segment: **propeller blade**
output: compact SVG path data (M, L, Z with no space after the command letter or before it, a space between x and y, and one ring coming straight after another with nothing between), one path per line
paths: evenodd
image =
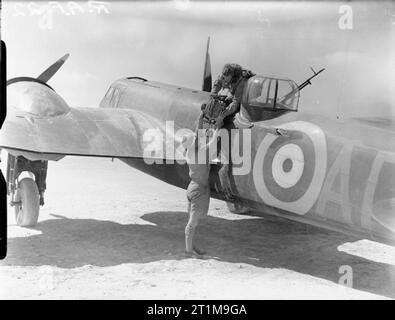
M55 73L57 72L67 59L69 56L69 54L66 54L49 67L37 77L37 79L45 83L52 78Z

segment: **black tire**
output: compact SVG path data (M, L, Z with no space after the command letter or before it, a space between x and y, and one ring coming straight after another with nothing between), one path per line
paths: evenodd
M37 224L39 215L39 195L38 188L36 183L33 179L29 178L24 178L19 182L15 197L15 202L20 202L20 204L15 204L14 208L15 212L16 224L19 226L33 226Z
M246 214L250 212L250 209L239 204L238 203L226 202L228 209L231 213L238 214Z

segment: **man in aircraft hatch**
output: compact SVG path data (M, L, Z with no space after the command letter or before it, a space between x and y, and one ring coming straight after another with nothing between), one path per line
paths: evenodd
M255 75L252 71L243 69L240 65L228 63L224 65L222 72L214 83L211 92L212 99L207 104L203 110L199 123L198 128L204 128L203 123L203 117L206 121L209 119L215 119L215 128L220 129L223 125L224 119L229 116L239 112L244 88L249 78ZM229 166L228 162L224 162L219 172L219 176L220 180L228 199L231 200L230 191L230 182L228 176ZM229 149L221 150L221 158L230 159L229 154ZM217 99L222 96L227 95L224 100L226 108L223 110L223 105Z
M223 120L228 116L234 114L239 111L245 85L250 77L254 75L251 71L243 69L240 65L228 63L224 65L222 73L214 83L211 92L212 98L203 111L202 117L208 118L209 119L215 117L215 128L221 128L223 124ZM220 96L225 96L226 94L225 103L228 106L223 110L215 110L216 107L220 107L220 104L215 100ZM202 123L199 121L199 128L202 128Z

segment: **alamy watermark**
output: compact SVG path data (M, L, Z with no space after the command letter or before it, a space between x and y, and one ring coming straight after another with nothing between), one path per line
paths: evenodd
M339 274L341 275L338 281L339 284L350 288L353 288L353 270L351 266L347 265L343 265L339 267Z
M338 21L338 27L342 30L352 30L353 28L353 11L351 5L340 5L339 8L338 13L341 14L341 15Z
M157 128L152 128L145 131L143 135L143 158L146 164L173 164L176 162L179 164L205 164L217 162L224 164L232 163L233 175L245 175L251 170L251 129L222 129L212 130L200 129L196 131L185 128L175 130L174 121L166 121L164 131Z

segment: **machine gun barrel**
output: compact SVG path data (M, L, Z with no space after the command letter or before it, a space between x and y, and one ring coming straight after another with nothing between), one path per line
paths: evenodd
M325 68L323 68L317 72L311 67L310 67L314 74L309 78L306 80L296 88L284 96L281 100L284 101L297 92L302 90L305 86L313 84L311 82L312 79L325 70Z
M306 80L296 88L296 89L300 91L302 89L306 86L309 85L311 85L311 80L315 77L320 73L326 69L324 68L323 68L317 72L316 73L314 69L310 67L314 74L309 78Z

